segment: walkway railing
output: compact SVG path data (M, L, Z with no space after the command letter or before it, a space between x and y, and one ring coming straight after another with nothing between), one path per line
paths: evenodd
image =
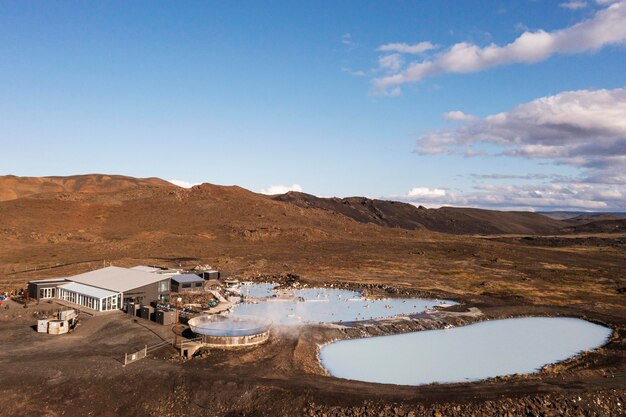
M142 349L138 351L131 353L125 353L124 360L124 366L131 363L135 362L146 357L148 354L161 348L173 344L173 339L169 340L165 340L154 345L149 346L147 345Z
M124 367L128 364L137 361L146 357L147 355L147 348L148 350L147 344L143 349L136 352L130 354L126 353L125 352L124 363Z

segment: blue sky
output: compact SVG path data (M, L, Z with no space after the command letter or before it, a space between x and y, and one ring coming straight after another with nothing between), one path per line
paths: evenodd
M384 197L428 205L468 205L493 208L614 210L626 207L626 128L619 123L626 118L626 33L626 5L618 1L533 1L375 2L352 1L290 2L56 2L0 1L0 173L29 176L113 173L142 177L154 176L194 183L236 184L255 191L273 192L293 188L318 195ZM504 112L505 122L488 116ZM597 108L618 110L598 114Z

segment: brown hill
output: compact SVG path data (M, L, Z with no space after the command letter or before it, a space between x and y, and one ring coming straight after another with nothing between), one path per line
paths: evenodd
M75 193L39 194L0 203L0 278L21 271L46 276L97 266L108 260L136 265L141 262L175 264L190 262L195 265L209 262L216 267L253 273L304 270L322 272L328 263L339 264L355 273L359 272L359 262L367 263L386 256L385 252L406 243L406 231L358 223L347 217L322 210L307 210L288 203L276 201L238 187L227 187L205 184L189 189L174 187L146 187L107 193ZM381 241L391 242L381 250L377 247ZM408 253L406 247L396 252ZM429 236L429 232L421 232L421 236Z
M511 212L466 208L445 207L437 209L428 209L401 202L368 199L363 197L337 198L320 198L312 195L296 192L290 192L285 194L271 197L275 200L288 202L303 208L313 208L336 212L362 223L372 223L388 227L394 227L413 230L424 228L433 231L456 234L538 234L554 232L565 226L563 222L530 212Z
M592 212L584 211L586 212L578 211L555 211L545 212L541 211L536 213L558 220L562 220L574 224L582 224L589 221L626 218L626 212Z
M138 187L174 187L172 183L156 178L138 178L116 175L88 174L86 175L81 175L62 177L58 176L42 177L20 177L11 175L5 176L0 176L0 201L6 201L44 193L76 192L85 193L110 193Z
M601 214L603 213L595 213L593 214L580 215L575 217L569 218L564 220L564 222L574 226L581 225L593 222L609 220L620 220L625 218L619 214L609 213Z
M626 232L626 219L622 218L617 219L613 219L593 221L581 224L577 224L561 229L560 233L583 233L587 234L610 233L622 233Z

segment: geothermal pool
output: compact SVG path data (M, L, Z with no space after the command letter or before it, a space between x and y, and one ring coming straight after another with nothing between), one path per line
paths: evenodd
M273 290L274 284L246 284L241 287L242 295L248 295L260 299L258 303L244 303L237 305L232 314L270 318L276 324L290 325L295 324L343 322L359 321L419 313L438 305L445 304L457 304L451 301L415 298L375 299L366 299L358 292L347 290L327 288L310 288L282 291Z
M320 353L321 362L331 375L336 377L370 382L409 385L476 381L492 377L516 374L531 373L539 370L545 365L561 361L576 355L585 350L595 349L606 343L612 332L609 328L574 318L517 318L488 321L451 329L414 332L405 334L339 341L323 347Z
M269 298L274 297L277 293L272 289L279 284L271 283L242 283L240 288L242 295L255 298Z

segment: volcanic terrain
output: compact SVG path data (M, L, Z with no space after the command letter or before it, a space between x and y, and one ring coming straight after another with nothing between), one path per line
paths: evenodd
M299 193L268 197L235 186L199 185L187 190L158 179L137 179L117 176L90 175L73 177L22 178L0 176L0 286L4 291L24 286L29 279L65 276L101 267L103 263L124 266L143 264L191 268L197 265L210 265L242 279L281 279L287 274L297 275L302 283L351 287L400 296L425 295L460 301L459 313L475 307L482 311L483 319L530 315L565 315L589 319L613 328L613 340L600 350L531 376L518 376L485 382L422 387L400 387L341 380L325 376L314 358L317 344L341 337L355 337L360 330L306 328L292 334L275 334L269 344L257 349L211 353L208 357L182 363L157 357L122 368L117 360L123 353L167 337L154 327L147 330L125 318L89 318L73 335L42 344L32 330L32 311L15 307L0 314L0 333L3 339L1 396L10 404L6 415L51 415L81 415L95 409L94 415L360 415L368 410L385 415L410 415L409 410L447 415L505 415L506 401L511 402L509 410L529 410L546 415L601 415L602 409L614 413L626 394L626 234L619 220L574 225L537 214L458 208L426 209L402 203L359 198L323 199ZM409 330L392 321L365 332L384 334ZM443 316L435 328L451 320L468 320Z

